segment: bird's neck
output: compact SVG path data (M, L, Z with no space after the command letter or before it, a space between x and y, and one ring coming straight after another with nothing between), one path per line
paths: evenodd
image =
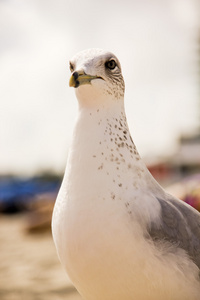
M87 147L94 148L102 149L111 147L116 149L123 148L130 144L130 147L135 149L135 146L132 140L129 130L126 118L124 106L124 102L123 101L113 104L109 103L109 105L105 106L100 104L94 108L89 107L79 107L79 111L77 120L74 131L73 141L77 141L80 145Z
M114 125L113 131L118 131L118 128L123 126L127 128L127 122L125 114L124 103L124 101L111 101L108 103L98 103L94 106L86 106L88 105L83 106L79 104L79 108L77 121L76 125L77 127L80 123L94 127L95 127L95 131L97 126L98 129L98 126L103 133L104 126L109 126L109 127L113 126L108 124L118 125L116 128ZM121 126L119 122L123 123L122 124Z
M79 109L79 112L76 124L74 130L71 148L69 155L68 161L82 170L89 172L89 168L95 166L97 170L102 169L108 164L114 170L121 168L125 171L125 169L130 169L136 166L142 169L143 163L141 160L130 134L124 110L124 104L121 103L106 109L101 107L93 109L83 108Z

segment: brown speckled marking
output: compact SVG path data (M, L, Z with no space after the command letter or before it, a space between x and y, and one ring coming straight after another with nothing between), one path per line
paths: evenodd
M131 136L130 135L130 139L133 144L133 140Z
M113 193L111 193L111 197L114 201L115 199L115 194Z
M103 168L103 162L98 168L98 170L102 170Z

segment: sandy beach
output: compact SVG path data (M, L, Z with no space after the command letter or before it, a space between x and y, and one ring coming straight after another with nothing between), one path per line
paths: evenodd
M65 272L59 262L53 242L50 230L48 230L42 233L28 233L26 229L27 224L26 220L27 216L23 214L19 214L15 215L0 215L0 299L3 300L57 300L65 299L72 300L80 300L82 299L71 284Z

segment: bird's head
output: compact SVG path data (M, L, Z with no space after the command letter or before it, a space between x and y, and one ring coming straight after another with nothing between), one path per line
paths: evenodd
M90 106L95 107L101 105L106 106L115 101L123 101L125 88L124 81L121 71L121 67L119 61L115 55L110 52L105 51L100 49L89 49L81 52L75 55L70 61L70 69L72 73L69 83L70 86L76 88L76 94L80 104L84 106Z

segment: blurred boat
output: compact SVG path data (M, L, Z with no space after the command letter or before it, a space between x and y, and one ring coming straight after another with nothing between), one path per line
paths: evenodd
M6 178L0 178L0 213L15 213L23 211L30 210L30 203L34 202L40 195L47 194L57 194L60 184L60 180L50 180L39 177L29 178L27 179L11 178L4 177Z

